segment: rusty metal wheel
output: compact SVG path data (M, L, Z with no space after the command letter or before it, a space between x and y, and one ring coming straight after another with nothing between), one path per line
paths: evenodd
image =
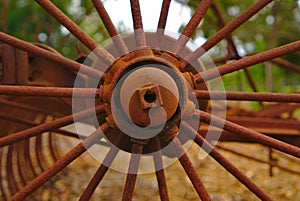
M198 145L211 157L261 200L273 200L270 196L222 155L217 149L224 150L264 163L269 163L216 145L217 140L255 142L295 157L300 159L299 121L293 119L265 118L253 114L249 117L225 116L226 107L218 102L224 100L267 102L276 102L277 106L288 107L290 113L300 106L300 94L268 93L257 93L255 82L247 68L253 65L268 61L275 62L299 72L300 67L278 58L287 54L292 54L300 50L300 40L259 53L243 57L239 55L230 34L271 2L271 0L259 0L226 25L216 4L211 0L202 0L192 17L179 36L173 38L165 30L171 0L163 0L157 30L153 32L147 32L143 30L142 16L138 0L130 0L133 20L134 33L120 36L100 0L91 0L112 39L102 47L82 30L49 0L35 0L40 5L89 49L91 53L76 61L64 57L51 48L27 42L0 31L2 77L0 89L1 99L0 121L1 129L0 147L1 147L0 184L2 200L23 200L30 197L35 191L49 188L48 182L75 160L79 158L88 150L89 154L102 163L81 194L79 200L89 200L107 172L110 168L127 173L123 191L122 200L132 200L138 174L145 172L156 172L158 193L161 200L169 200L165 170L178 159L200 200L212 200L211 196L186 153L193 142ZM210 7L214 11L219 21L220 30L194 51L189 45L189 40ZM244 70L254 92L233 92L219 91L209 86L213 81L238 70ZM203 59L205 53L222 40L227 40L229 55L219 67L209 68L214 61ZM61 156L59 154L64 147L58 140L58 134L62 138L79 138L81 142ZM82 124L78 123L83 123L94 126L95 130L87 135L82 135ZM77 131L72 132L63 128L74 123ZM276 167L295 173L287 168L271 163L272 167ZM122 164L114 165L115 160L121 160ZM120 152L130 157L123 161L124 157Z

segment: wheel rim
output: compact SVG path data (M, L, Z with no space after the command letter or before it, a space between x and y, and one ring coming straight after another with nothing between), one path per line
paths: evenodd
M106 92L104 87L107 82L106 77L103 82L98 80L96 87L83 89L73 88L50 87L39 83L43 87L31 86L36 84L26 80L21 84L29 86L14 86L0 85L0 94L11 97L16 96L43 96L52 101L44 103L48 106L72 107L68 98L89 97L94 100L94 107L71 114L69 110L59 111L44 111L45 105L38 104L38 108L30 106L30 98L11 102L5 97L0 101L6 106L23 110L20 115L24 115L24 111L29 110L33 112L26 115L28 119L36 118L37 114L45 114L38 123L12 117L8 115L0 115L6 121L18 122L25 126L21 126L9 132L3 132L10 134L1 137L0 141L2 162L5 157L6 177L9 191L5 190L5 185L1 183L1 188L3 199L22 200L29 196L59 172L80 156L103 137L103 133L109 133L115 127L114 120L109 118L110 113L103 104L110 104L111 100L106 93L113 94L112 90ZM187 76L182 76L183 80L191 79L193 85L201 85L221 76L238 70L245 69L246 74L254 93L209 91L205 88L193 88L196 97L202 100L243 100L296 103L300 103L300 94L257 93L257 88L247 68L252 65L271 60L299 72L299 67L277 58L300 50L300 40L260 53L240 58L230 36L232 32L271 2L271 0L265 0L258 1L231 22L227 26L216 4L212 4L212 0L200 1L200 3L191 19L175 42L170 52L180 59L180 64L175 65L175 69L182 73L186 70L189 71L189 65L194 64L197 59L223 39L226 39L232 50L232 57L239 60L224 64L208 71L202 68L202 72ZM129 138L130 148L121 148L131 153L127 178L124 185L123 200L132 200L141 156L144 146L149 150L159 150L153 157L161 200L169 200L167 189L167 182L164 173L160 139L155 137L149 145L143 140L137 138ZM190 110L194 119L246 138L265 145L271 149L275 149L287 154L300 158L300 149L290 144L280 141L213 115L203 109ZM271 200L272 196L267 194L229 161L206 139L207 135L203 134L201 125L198 132L183 119L180 128L205 151L261 200ZM86 63L80 64L55 53L0 32L0 41L44 59L52 61L74 71L81 73L89 77L98 79L106 75L108 71L97 68L92 68ZM111 68L118 58L102 47L84 32L51 2L44 0L35 0L40 5L63 25L101 60L101 62ZM76 134L61 129L62 127L73 123L73 119L94 124L88 119L92 115L96 116L101 127L87 137L81 136L82 142L58 159L54 143L52 131L71 137L76 137ZM181 54L190 38L210 6L214 10L221 23L220 30L197 49L181 58ZM174 139L172 144L180 163L201 200L212 200L176 135L166 135L167 139ZM128 55L138 60L145 54L135 54L128 49L126 42L118 33L101 2L102 1L92 0L94 5L111 37L114 45L118 51L118 55ZM150 52L147 42L147 34L143 29L139 0L131 0L135 45L139 52ZM88 200L106 173L117 154L118 148L111 148L103 160L99 168L81 195L80 200ZM165 35L165 27L171 0L164 0L154 42L151 48L158 48ZM43 159L45 148L50 154L54 162L47 170ZM30 155L30 140L35 137L35 151L36 165ZM32 180L29 184L26 177L27 173L19 167L26 163L30 170ZM45 137L42 133L49 131L47 148L42 146L42 142ZM48 114L57 119L50 122L46 119ZM1 49L0 54L4 59L7 49ZM114 144L120 143L118 136L113 136ZM16 177L12 176L17 170L20 183ZM14 163L18 163L17 168L12 167ZM18 146L24 148L24 154ZM155 57L147 60L156 61ZM173 60L167 57L166 62ZM23 161L22 156L29 161ZM97 98L103 99L100 103ZM292 125L297 122L288 122ZM118 68L116 74L120 73ZM5 108L2 112L9 110ZM12 123L9 127L14 127ZM180 98L183 94L179 94Z

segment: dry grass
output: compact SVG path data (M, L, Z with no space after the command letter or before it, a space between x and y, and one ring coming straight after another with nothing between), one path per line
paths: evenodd
M269 166L264 164L258 163L223 151L219 151L245 174L266 191L274 200L285 201L295 201L300 200L300 176L288 173L275 168L273 177L269 177ZM193 146L188 153L199 175L214 201L249 201L260 200L250 192L231 175L227 172L210 157L206 157L203 159L199 159L199 147ZM69 200L67 201L77 200L83 190L99 164L87 154L81 159L76 161L65 171L55 178L42 189L35 193L29 200ZM191 201L199 200L188 178L185 174L178 162L165 169L170 199L174 201L186 200ZM121 200L123 190L126 177L125 174L110 170L94 193L92 200L101 200L105 201L116 200ZM159 200L158 190L155 174L144 174L138 176L134 196L134 200L141 201ZM221 143L223 146L263 159L267 160L268 154L268 149L259 145L234 143ZM274 156L278 159L278 163L295 170L300 170L300 161L293 158L285 156L275 151Z

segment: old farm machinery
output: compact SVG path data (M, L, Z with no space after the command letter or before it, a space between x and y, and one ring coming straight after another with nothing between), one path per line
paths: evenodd
M300 123L295 114L300 107L300 93L269 93L258 92L255 81L247 67L266 62L276 63L299 74L300 67L280 57L290 54L299 55L300 41L294 41L262 52L240 57L232 37L234 31L272 2L271 0L258 0L227 24L217 4L210 0L201 0L189 22L176 39L170 36L165 31L168 13L171 0L163 0L156 32L144 32L139 0L130 0L133 21L134 33L122 35L119 34L100 0L91 0L111 38L103 47L87 34L52 2L47 0L35 0L43 8L90 50L89 54L80 54L77 60L73 60L65 57L49 46L25 41L0 31L0 125L1 129L0 134L0 187L2 200L17 200L34 199L36 190L41 193L46 189L51 187L51 181L72 162L80 159L84 152L88 152L101 162L93 161L100 166L78 194L79 200L89 200L106 173L110 168L127 173L121 200L132 200L134 194L140 187L135 185L140 172L156 172L157 182L157 193L162 201L169 200L168 177L164 176L169 166L178 160L190 181L196 193L201 200L212 200L211 195L186 152L193 143L197 145L248 189L261 200L272 200L272 194L268 194L221 153L227 151L289 172L296 178L299 172L276 163L270 153L270 160L263 160L256 157L255 153L246 155L216 144L217 141L244 142L258 143L267 146L269 151L278 150L299 163L300 153ZM218 31L201 46L193 50L189 47L188 42L209 9L215 14ZM222 87L222 77L236 71L244 71L254 92L243 92L225 91ZM226 41L228 54L222 61L199 59L222 40ZM251 101L260 103L261 109L254 112L239 108L225 102ZM78 144L72 148L62 145L61 138L65 141L69 139L77 140ZM87 125L94 128L93 133L83 134ZM64 127L79 122L83 124L75 124L75 131ZM219 80L216 88L209 85L215 80ZM114 162L126 158L121 165ZM74 175L71 180L77 180ZM217 66L211 67L214 62Z

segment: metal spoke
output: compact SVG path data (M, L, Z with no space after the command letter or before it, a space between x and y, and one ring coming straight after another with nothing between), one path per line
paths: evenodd
M140 161L143 148L143 144L139 142L134 141L132 147L132 152L128 171L125 185L123 193L122 201L131 201L132 199L136 181L137 177L138 170L139 164Z
M179 38L174 45L173 50L174 53L176 54L180 54L186 44L191 37L194 32L198 26L202 19L206 13L209 7L212 5L213 1L214 0L202 0L196 10L192 17L188 23L183 30Z
M113 146L107 154L103 162L98 169L91 180L90 181L88 185L85 189L83 193L79 199L79 201L83 201L90 200L90 199L96 188L99 184L105 175L107 171L110 168L108 168L111 164L116 156L119 150L116 148L114 147Z
M170 5L171 1L172 0L163 0L160 16L157 28L159 30L164 30L166 26L169 10Z
M217 100L230 100L251 101L255 101L276 102L285 102L296 103L300 103L300 94L295 94L275 93L267 93L257 92L259 93L251 92L236 92L228 91L224 92L212 91L199 90L195 90L194 93L196 97L200 99Z
M5 85L1 85L0 88L0 95L4 95L23 96L35 96L56 97L67 97L71 98L75 97L90 98L94 98L94 97L99 95L100 94L100 90L96 88L73 88L53 87L46 87L26 86L17 86Z
M232 133L246 137L254 140L259 143L263 144L267 146L283 152L294 156L300 158L300 148L275 139L267 136L255 131L231 122L220 118L216 116L200 110L198 110L194 113L193 117L198 119L202 122L213 125L217 127L228 131Z
M93 4L97 11L109 34L111 36L121 55L126 54L128 51L128 49L122 38L120 36L117 30L107 12L101 1L102 0L92 0Z
M192 53L188 55L185 59L187 62L195 60L201 56L212 47L214 46L232 32L244 23L272 1L273 0L258 0L258 1L245 11L228 24L223 28L206 41L204 44ZM186 67L181 67L184 68Z
M249 67L256 64L271 60L278 57L295 52L300 50L300 40L294 42L275 48L253 55L242 58L239 60L226 64L222 65L217 68L211 69L201 73L194 76L197 83L200 83L208 81L221 76L224 75Z
M104 108L103 104L102 106L97 106L94 108L89 109L73 114L60 118L48 123L42 124L38 126L34 127L6 136L0 138L0 147L1 147L14 143L21 141L48 131L53 131L53 130L70 124L73 123L74 119L81 119L86 118L95 112L98 113L103 112Z
M192 128L185 122L183 122L183 126L186 131L188 131L185 133L191 137L191 138L196 138L193 140L204 150L212 157L229 172L252 192L260 198L260 199L265 200L273 200L267 194L250 179L246 176L237 168L232 164L221 154L204 138ZM196 133L196 137L195 137L195 133Z
M28 126L35 127L40 125L40 124L24 119L20 119L12 116L4 115L0 114L0 118L3 119L15 122L15 123L22 124ZM61 135L70 137L78 139L78 138L83 139L87 137L76 133L74 133L66 130L58 129L53 129L53 130L56 134L60 134Z
M139 0L130 0L131 5L131 9L133 21L133 24L135 32L135 37L136 45L138 48L145 47L146 45L146 39L145 34L143 28L142 18L140 8Z
M198 175L192 164L187 155L184 151L180 142L176 137L173 141L176 151L178 156L180 156L179 160L181 164L189 178L193 185L198 195L202 201L209 201L211 200L210 196L207 191L202 182L198 176Z
M156 173L156 176L158 184L160 197L161 201L169 201L169 199L167 187L166 180L163 167L163 164L161 150L160 139L157 137L155 137L154 142L156 144L151 146L156 146L151 150L154 152L153 156Z
M96 54L105 64L109 65L114 61L114 57L108 52L103 48L93 39L90 36L80 29L80 27L75 23L49 0L34 0L40 5L50 14L61 24L64 26L77 38L88 48Z
M109 128L108 124L106 123L101 126L101 129L97 129L94 133L89 136L79 144L75 147L73 148L60 159L57 161L49 168L43 172L28 184L15 194L13 195L11 199L12 201L16 201L23 200L30 195L54 176L81 155L89 148L99 140L102 136L103 132L106 132Z
M161 11L157 28L156 36L155 41L155 48L159 48L160 47L160 43L162 38L162 35L164 35L166 25L169 11L169 7L170 7L171 0L163 0L162 7L161 6Z
M58 54L50 52L51 51L46 50L28 42L26 42L20 39L13 37L2 32L0 32L0 41L4 43L8 44L14 47L21 49L34 55L37 56L47 59L51 60L61 65L77 72L80 70L80 72L89 76L93 78L99 79L99 77L102 77L103 73L98 70L89 67L83 64L77 63L77 62L64 57Z

